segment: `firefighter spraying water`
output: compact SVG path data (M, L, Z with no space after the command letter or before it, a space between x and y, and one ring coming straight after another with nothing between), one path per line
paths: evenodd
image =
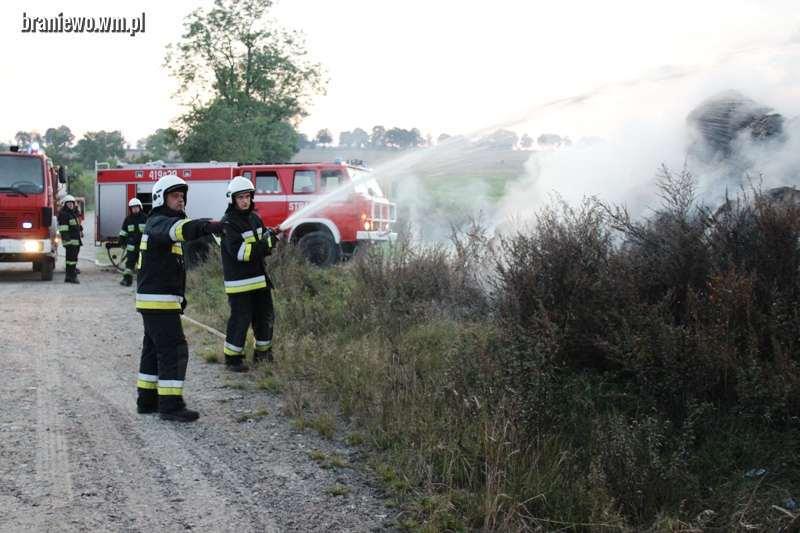
M224 288L228 298L230 312L223 351L226 368L235 372L243 372L249 370L245 360L244 348L247 331L252 324L255 340L253 363L272 362L272 341L274 313L271 292L273 286L264 266L264 258L271 253L275 236L275 231L264 227L260 217L255 213L253 199L256 187L246 178L237 176L229 184L227 194L229 205L222 220L224 227L221 250L224 280Z

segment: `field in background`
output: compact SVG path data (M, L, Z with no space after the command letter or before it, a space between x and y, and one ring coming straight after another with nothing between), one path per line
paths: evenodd
M465 150L448 153L437 152L435 148L425 148L403 151L329 148L303 149L294 157L292 161L331 161L337 158L344 160L358 159L364 161L373 169L377 169L376 174L390 199L398 203L400 220L413 226L418 230L418 237L427 240L440 240L449 229L450 224L460 225L471 216L479 212L485 215L496 208L507 192L507 185L526 175L525 163L532 157L536 157L535 151L481 149ZM405 159L410 162L398 171L396 165L392 165L395 180L390 181L380 174L380 166L386 163L396 163Z

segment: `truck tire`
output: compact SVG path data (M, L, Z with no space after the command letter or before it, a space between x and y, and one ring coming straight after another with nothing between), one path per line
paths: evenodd
M311 263L317 266L324 267L330 266L338 262L341 256L341 248L334 240L330 233L323 231L315 231L307 234L298 240L298 246L303 256Z
M55 260L51 258L46 258L41 260L39 268L40 268L41 276L41 281L50 281L53 279L53 275L55 266Z

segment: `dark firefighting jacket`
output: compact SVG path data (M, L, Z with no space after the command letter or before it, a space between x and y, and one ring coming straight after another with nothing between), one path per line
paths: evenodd
M127 251L136 252L139 246L141 238L146 226L147 216L142 210L136 214L129 214L125 219L119 234L120 244L124 246Z
M141 238L138 265L139 273L137 278L136 307L140 313L181 313L186 306L185 293L185 270L182 242L193 240L208 234L208 219L192 220L186 217L185 213L171 210L164 205L153 210L147 220L144 233Z
M269 229L265 228L259 216L253 211L251 203L251 209L245 212L236 209L233 205L229 206L221 220L223 224L223 233L221 248L225 293L234 294L262 289L271 285L263 264L263 258L271 253L273 242L273 236Z
M81 236L82 227L78 212L76 209L69 210L64 206L59 210L57 218L58 222L58 228L63 246L82 246Z

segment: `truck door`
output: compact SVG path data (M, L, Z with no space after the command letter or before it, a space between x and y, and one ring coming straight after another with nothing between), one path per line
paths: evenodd
M286 191L283 190L278 174L275 170L261 169L247 169L241 174L252 181L255 187L255 208L262 219L263 224L270 227L277 226L287 218L287 200Z
M288 215L292 216L295 212L299 211L319 197L319 184L316 170L312 169L298 169L293 171L291 196L289 197L288 208Z

